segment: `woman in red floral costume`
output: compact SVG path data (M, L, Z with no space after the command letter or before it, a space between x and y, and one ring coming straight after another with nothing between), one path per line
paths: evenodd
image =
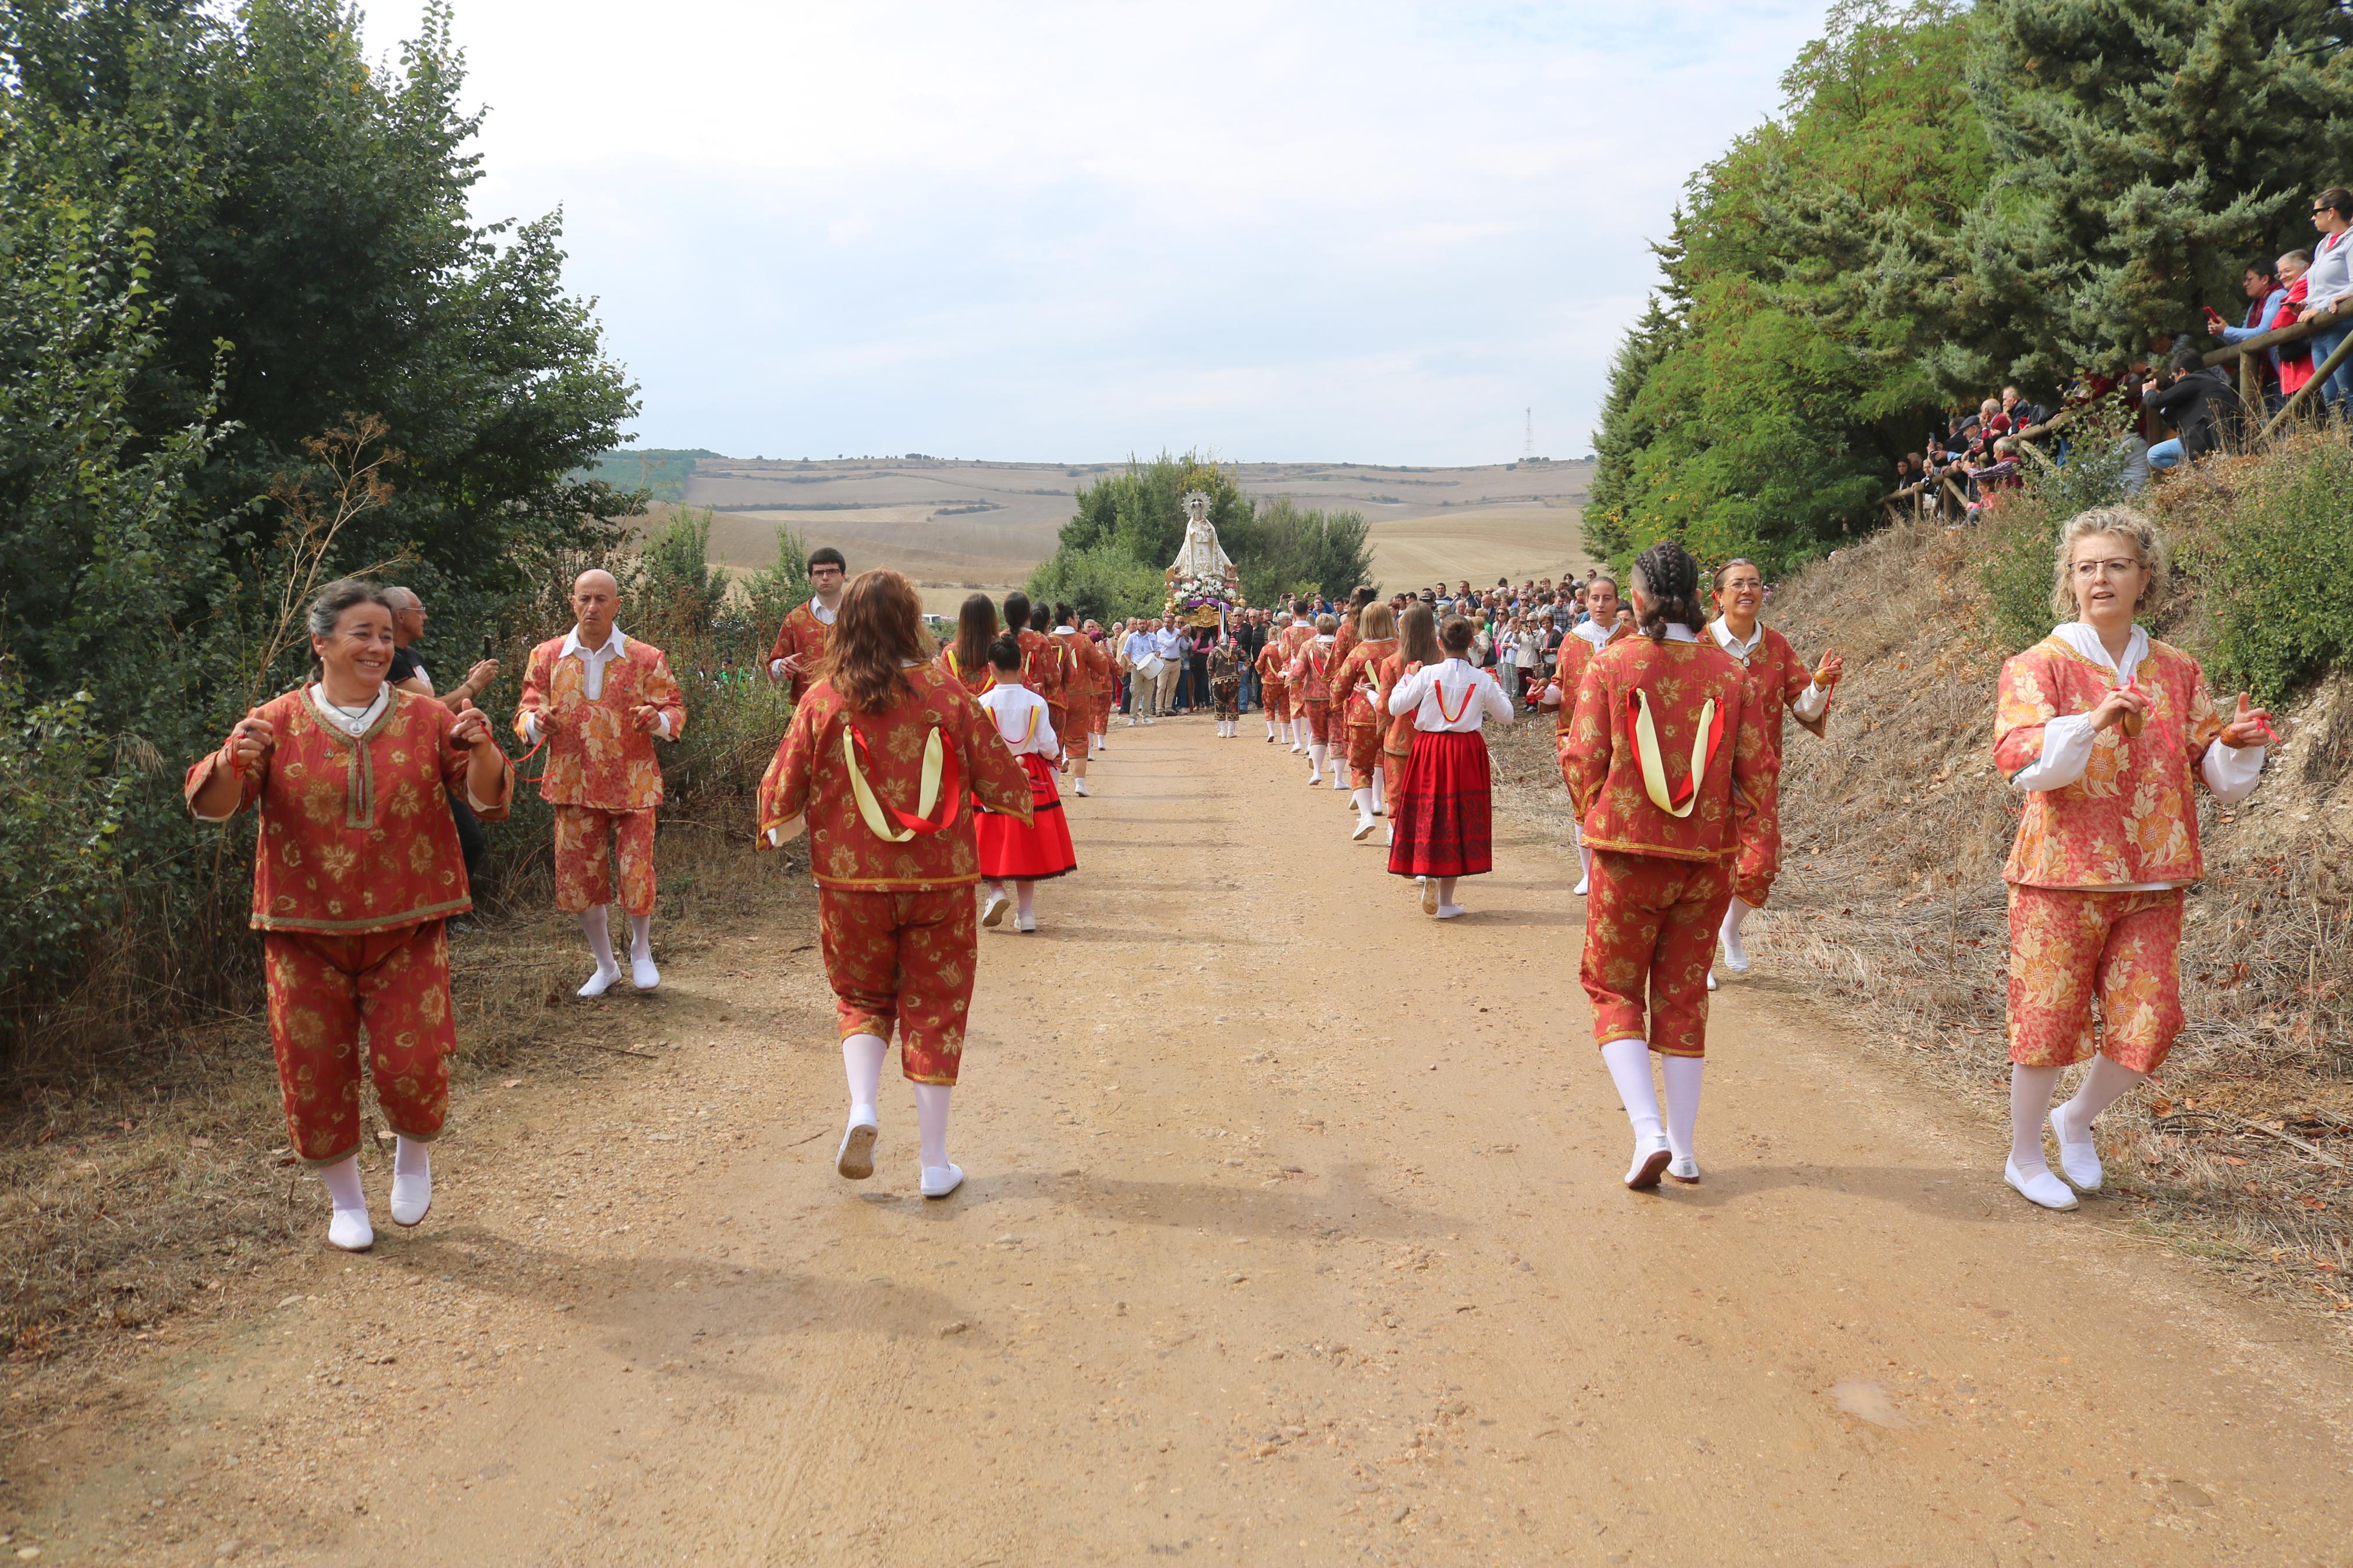
M923 1195L944 1198L964 1180L945 1153L950 1093L956 1081L978 947L973 890L980 871L968 799L1026 821L1031 816L1031 781L999 739L994 724L953 677L933 661L915 589L895 571L861 574L846 590L820 676L800 701L759 791L760 843L775 847L807 830L818 892L821 952L836 1001L851 1107L836 1168L851 1180L872 1174L881 1069L895 1026L917 1103Z
M1663 1173L1690 1184L1700 1179L1694 1145L1709 1008L1705 977L1740 860L1769 868L1778 854L1772 754L1746 668L1703 636L1697 563L1672 540L1654 545L1636 560L1631 584L1640 635L1604 646L1583 673L1561 743L1564 772L1592 859L1581 980L1591 1002L1596 1039L1631 1123L1636 1149L1624 1182L1631 1189L1655 1188ZM1649 1058L1659 1054L1667 1093L1664 1125Z
M454 1035L444 921L472 908L448 792L461 790L478 817L501 821L511 805L512 773L482 714L469 703L458 710L386 683L395 648L391 602L375 584L345 579L327 585L309 606L307 623L317 664L312 680L257 708L185 775L185 796L195 817L219 822L251 805L259 809L251 925L263 932L269 1018L291 1146L327 1185L332 1204L329 1242L348 1251L366 1250L375 1240L357 1161L362 1137L363 1028L380 1110L396 1135L390 1215L404 1228L420 1223L431 1203L428 1146L444 1127Z
M2164 597L2168 570L2161 536L2147 517L2125 506L2084 512L2063 530L2054 564L2053 611L2076 617L2004 665L1998 692L1996 765L2027 795L2008 865L2011 948L2008 995L2013 1140L2004 1180L2031 1201L2052 1210L2077 1207L2075 1191L2097 1191L2104 1178L2091 1129L2101 1110L2160 1067L2182 1025L2179 951L2185 889L2202 876L2194 780L2227 805L2253 793L2264 760L2270 717L2241 693L2228 722L2214 710L2198 662L2135 625L2136 611ZM2093 1058L2077 1093L2054 1110L2049 1105L2063 1068ZM2041 1132L2047 1113L2065 1181L2050 1173Z

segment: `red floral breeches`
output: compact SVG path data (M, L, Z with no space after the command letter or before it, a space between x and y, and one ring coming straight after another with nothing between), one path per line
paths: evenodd
M1293 717L1285 683L1271 679L1263 679L1261 687L1261 702L1269 720L1277 724L1286 723Z
M1736 867L1734 893L1751 908L1763 908L1767 903L1778 869L1778 842L1745 842Z
M1643 1038L1662 1056L1704 1057L1708 1002L1706 979L1723 918L1732 895L1734 869L1727 862L1697 862L1597 848L1593 853L1580 978L1590 1001L1597 1046L1629 1038Z
M1385 795L1393 817L1395 811L1395 803L1400 798L1404 775L1410 755L1409 746L1405 750L1394 749L1385 737L1381 743L1379 760L1383 773Z
M2010 959L2008 989L2010 1054L2012 1063L2033 1067L2064 1067L2099 1053L2135 1071L2150 1074L2162 1065L2185 1021L2179 993L2179 950L2184 895L2179 889L2130 893L2070 890L2013 885L2010 890ZM2092 1006L2095 994L2100 1007L2096 1034Z
M1351 788L1369 788L1373 782L1373 773L1380 764L1382 742L1380 726L1373 723L1351 723L1344 725L1346 761L1350 771Z
M1332 738L1331 702L1326 699L1304 699L1298 704L1304 709L1304 717L1308 725L1311 743L1329 745Z
M554 806L554 875L557 908L564 912L577 913L615 901L613 864L618 862L619 900L630 916L649 916L654 912L656 895L655 858L656 811L652 808L638 811L607 811L587 806L559 805Z
M392 931L344 936L279 931L264 932L268 1015L290 1141L296 1155L316 1165L339 1162L362 1143L363 1028L366 1036L365 1067L385 1120L397 1133L426 1142L440 1134L446 1116L451 1057L455 1044L445 926L437 921Z
M869 891L819 887L819 914L822 957L837 999L839 1035L871 1034L888 1040L898 1028L903 1073L911 1081L948 1086L956 1082L977 954L977 913L972 888L958 886L921 892Z

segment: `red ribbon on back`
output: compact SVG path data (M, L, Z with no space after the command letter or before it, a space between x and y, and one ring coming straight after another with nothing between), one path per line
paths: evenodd
M1680 807L1695 791L1705 771L1710 767L1720 745L1725 720L1725 704L1719 701L1711 717L1704 762L1700 770L1689 775L1681 787L1670 792L1670 807ZM1640 690L1630 690L1627 695L1625 721L1630 747L1640 759L1641 746L1637 721L1641 710Z
M936 824L919 815L902 811L889 802L879 790L874 791L874 798L903 829L921 835L936 834L951 826L959 815L964 795L959 750L943 734L942 771L939 795L934 808L943 814ZM866 735L859 726L844 719L863 770L871 780L876 773Z

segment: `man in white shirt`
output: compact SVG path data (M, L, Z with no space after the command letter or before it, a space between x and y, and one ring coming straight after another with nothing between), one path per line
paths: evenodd
M1130 726L1155 723L1153 700L1156 685L1156 672L1146 672L1156 656L1155 633L1140 619L1132 618L1128 623L1129 630L1121 648L1121 661L1128 672L1129 697L1128 712Z
M1155 654L1162 662L1157 678L1155 700L1158 710L1165 714L1170 710L1178 679L1190 650L1190 640L1174 617L1164 617L1155 623L1154 640Z

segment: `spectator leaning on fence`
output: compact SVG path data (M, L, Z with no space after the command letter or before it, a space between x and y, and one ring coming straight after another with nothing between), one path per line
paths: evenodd
M2272 322L2285 302L2287 289L2275 265L2258 261L2248 264L2242 282L2250 304L2242 325L2231 327L2221 314L2209 306L2205 312L2209 332L2226 343L2240 343L2271 330ZM2269 370L2264 378L2267 384L2276 384L2279 371L2279 353L2275 345L2265 353Z
M2353 293L2353 240L2348 240L2348 229L2353 229L2353 192L2332 186L2316 196L2312 217L2322 237L2314 248L2313 263L2306 278L2306 301L2298 320L2309 321ZM2324 363L2353 328L2353 323L2333 325L2315 332L2309 340L2315 368ZM2331 406L2340 404L2353 388L2353 366L2340 364L2319 389L2319 395Z

